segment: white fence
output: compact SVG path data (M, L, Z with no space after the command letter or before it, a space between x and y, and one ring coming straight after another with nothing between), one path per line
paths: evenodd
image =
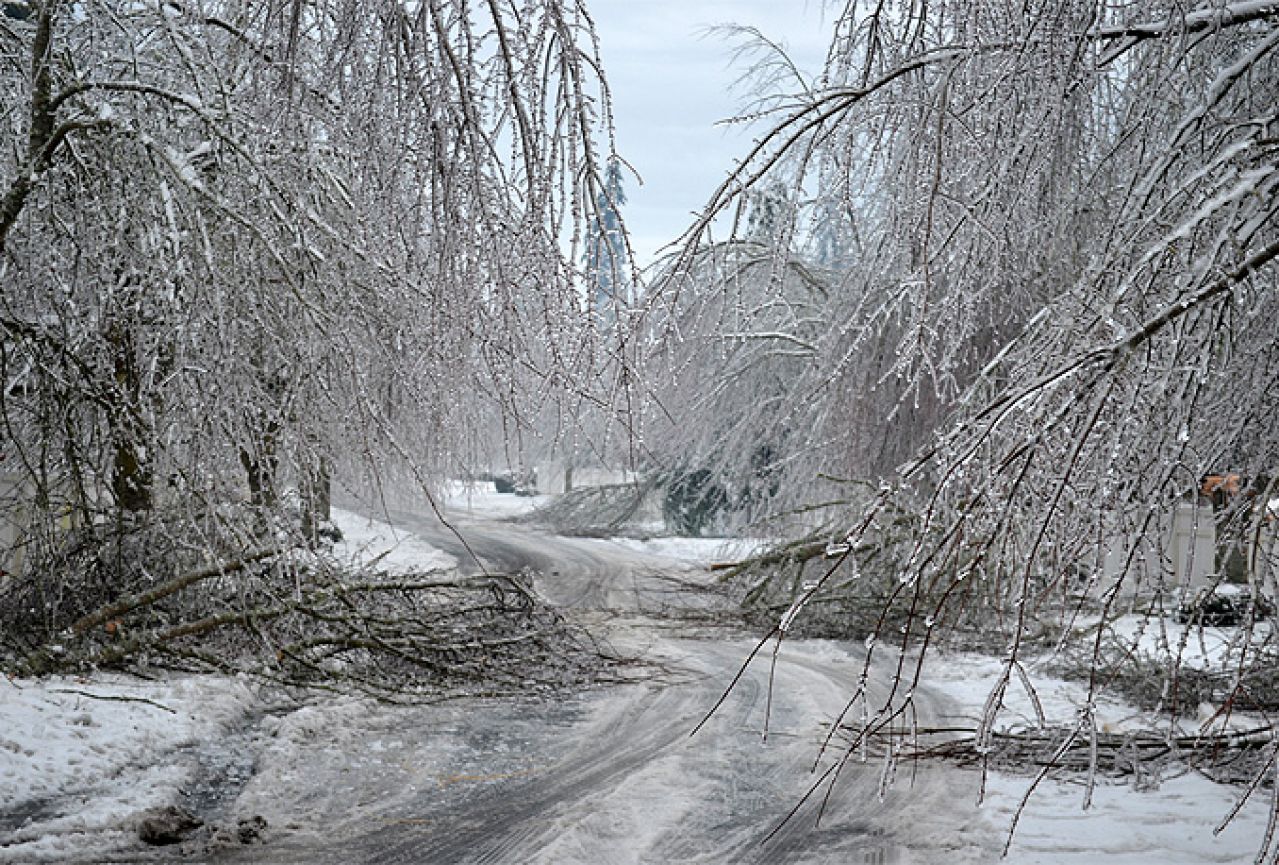
M1123 578L1123 593L1130 594L1161 588L1180 589L1192 593L1218 580L1221 571L1226 571L1230 548L1219 547L1216 528L1216 515L1211 504L1205 501L1177 503L1170 517L1165 517L1161 548L1155 549L1155 543L1132 536L1116 536L1106 544L1103 560L1103 578L1098 589L1106 590L1113 586L1127 566L1129 571ZM1264 528L1255 552L1244 549L1237 555L1256 557L1253 579L1260 580L1263 589L1269 588L1279 563L1279 538L1276 531L1279 526L1272 514ZM1276 503L1271 503L1271 511L1276 510Z

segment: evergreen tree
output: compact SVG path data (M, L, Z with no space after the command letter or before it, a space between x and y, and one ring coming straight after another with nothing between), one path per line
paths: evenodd
M615 321L617 308L630 302L629 260L619 207L626 203L620 161L614 158L609 163L605 171L603 189L597 194L595 215L592 220L585 253L587 276L592 293L591 304L597 323Z

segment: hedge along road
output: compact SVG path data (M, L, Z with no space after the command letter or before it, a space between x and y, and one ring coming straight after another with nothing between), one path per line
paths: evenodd
M413 708L382 708L352 701L290 715L266 738L254 776L234 809L241 815L264 814L274 828L266 845L222 851L218 862L291 863L676 863L691 862L881 863L986 862L997 859L1003 835L974 809L974 778L937 764L912 766L881 796L881 762L849 762L818 826L814 806L782 822L817 778L810 771L820 743L861 673L861 647L825 641L787 640L778 661L767 742L761 734L769 701L766 653L760 656L710 721L694 737L689 734L715 703L759 638L727 623L732 613L712 589L710 576L611 542L551 536L505 523L462 520L457 526L469 547L491 571L530 570L536 590L625 654L641 657L661 671L573 695L510 700L466 700ZM466 561L467 549L433 517L397 511L396 523ZM937 701L917 692L924 724L947 720ZM887 673L879 673L871 686L887 688Z

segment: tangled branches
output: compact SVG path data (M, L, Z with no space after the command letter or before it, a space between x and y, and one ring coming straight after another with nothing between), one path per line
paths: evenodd
M537 600L521 575L460 576L446 571L392 575L368 569L351 572L320 551L270 548L175 572L158 569L153 561L142 564L112 591L104 591L88 568L75 580L59 578L60 603L50 597L46 583L34 576L8 577L0 607L3 665L24 674L106 668L241 672L284 685L359 692L387 700L429 699L452 694L495 693L557 687L588 680L600 671L604 655L587 637Z
M1037 728L995 731L984 744L974 727L917 727L903 737L881 731L865 740L868 754L888 755L899 761L942 759L968 768L995 769L1015 773L1051 772L1058 775L1097 776L1142 782L1187 765L1217 781L1241 783L1253 779L1274 761L1274 743L1268 728L1174 735L1135 730L1123 732L1100 731L1081 737L1076 729L1063 726ZM848 734L857 738L862 731L849 727Z

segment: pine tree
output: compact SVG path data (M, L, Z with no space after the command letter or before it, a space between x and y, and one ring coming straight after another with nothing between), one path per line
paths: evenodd
M628 274L629 262L623 226L619 209L627 201L623 186L620 160L611 159L604 174L604 187L596 196L596 210L587 239L585 258L587 278L592 292L591 299L592 313L599 324L615 321L618 308L629 305L631 284Z

